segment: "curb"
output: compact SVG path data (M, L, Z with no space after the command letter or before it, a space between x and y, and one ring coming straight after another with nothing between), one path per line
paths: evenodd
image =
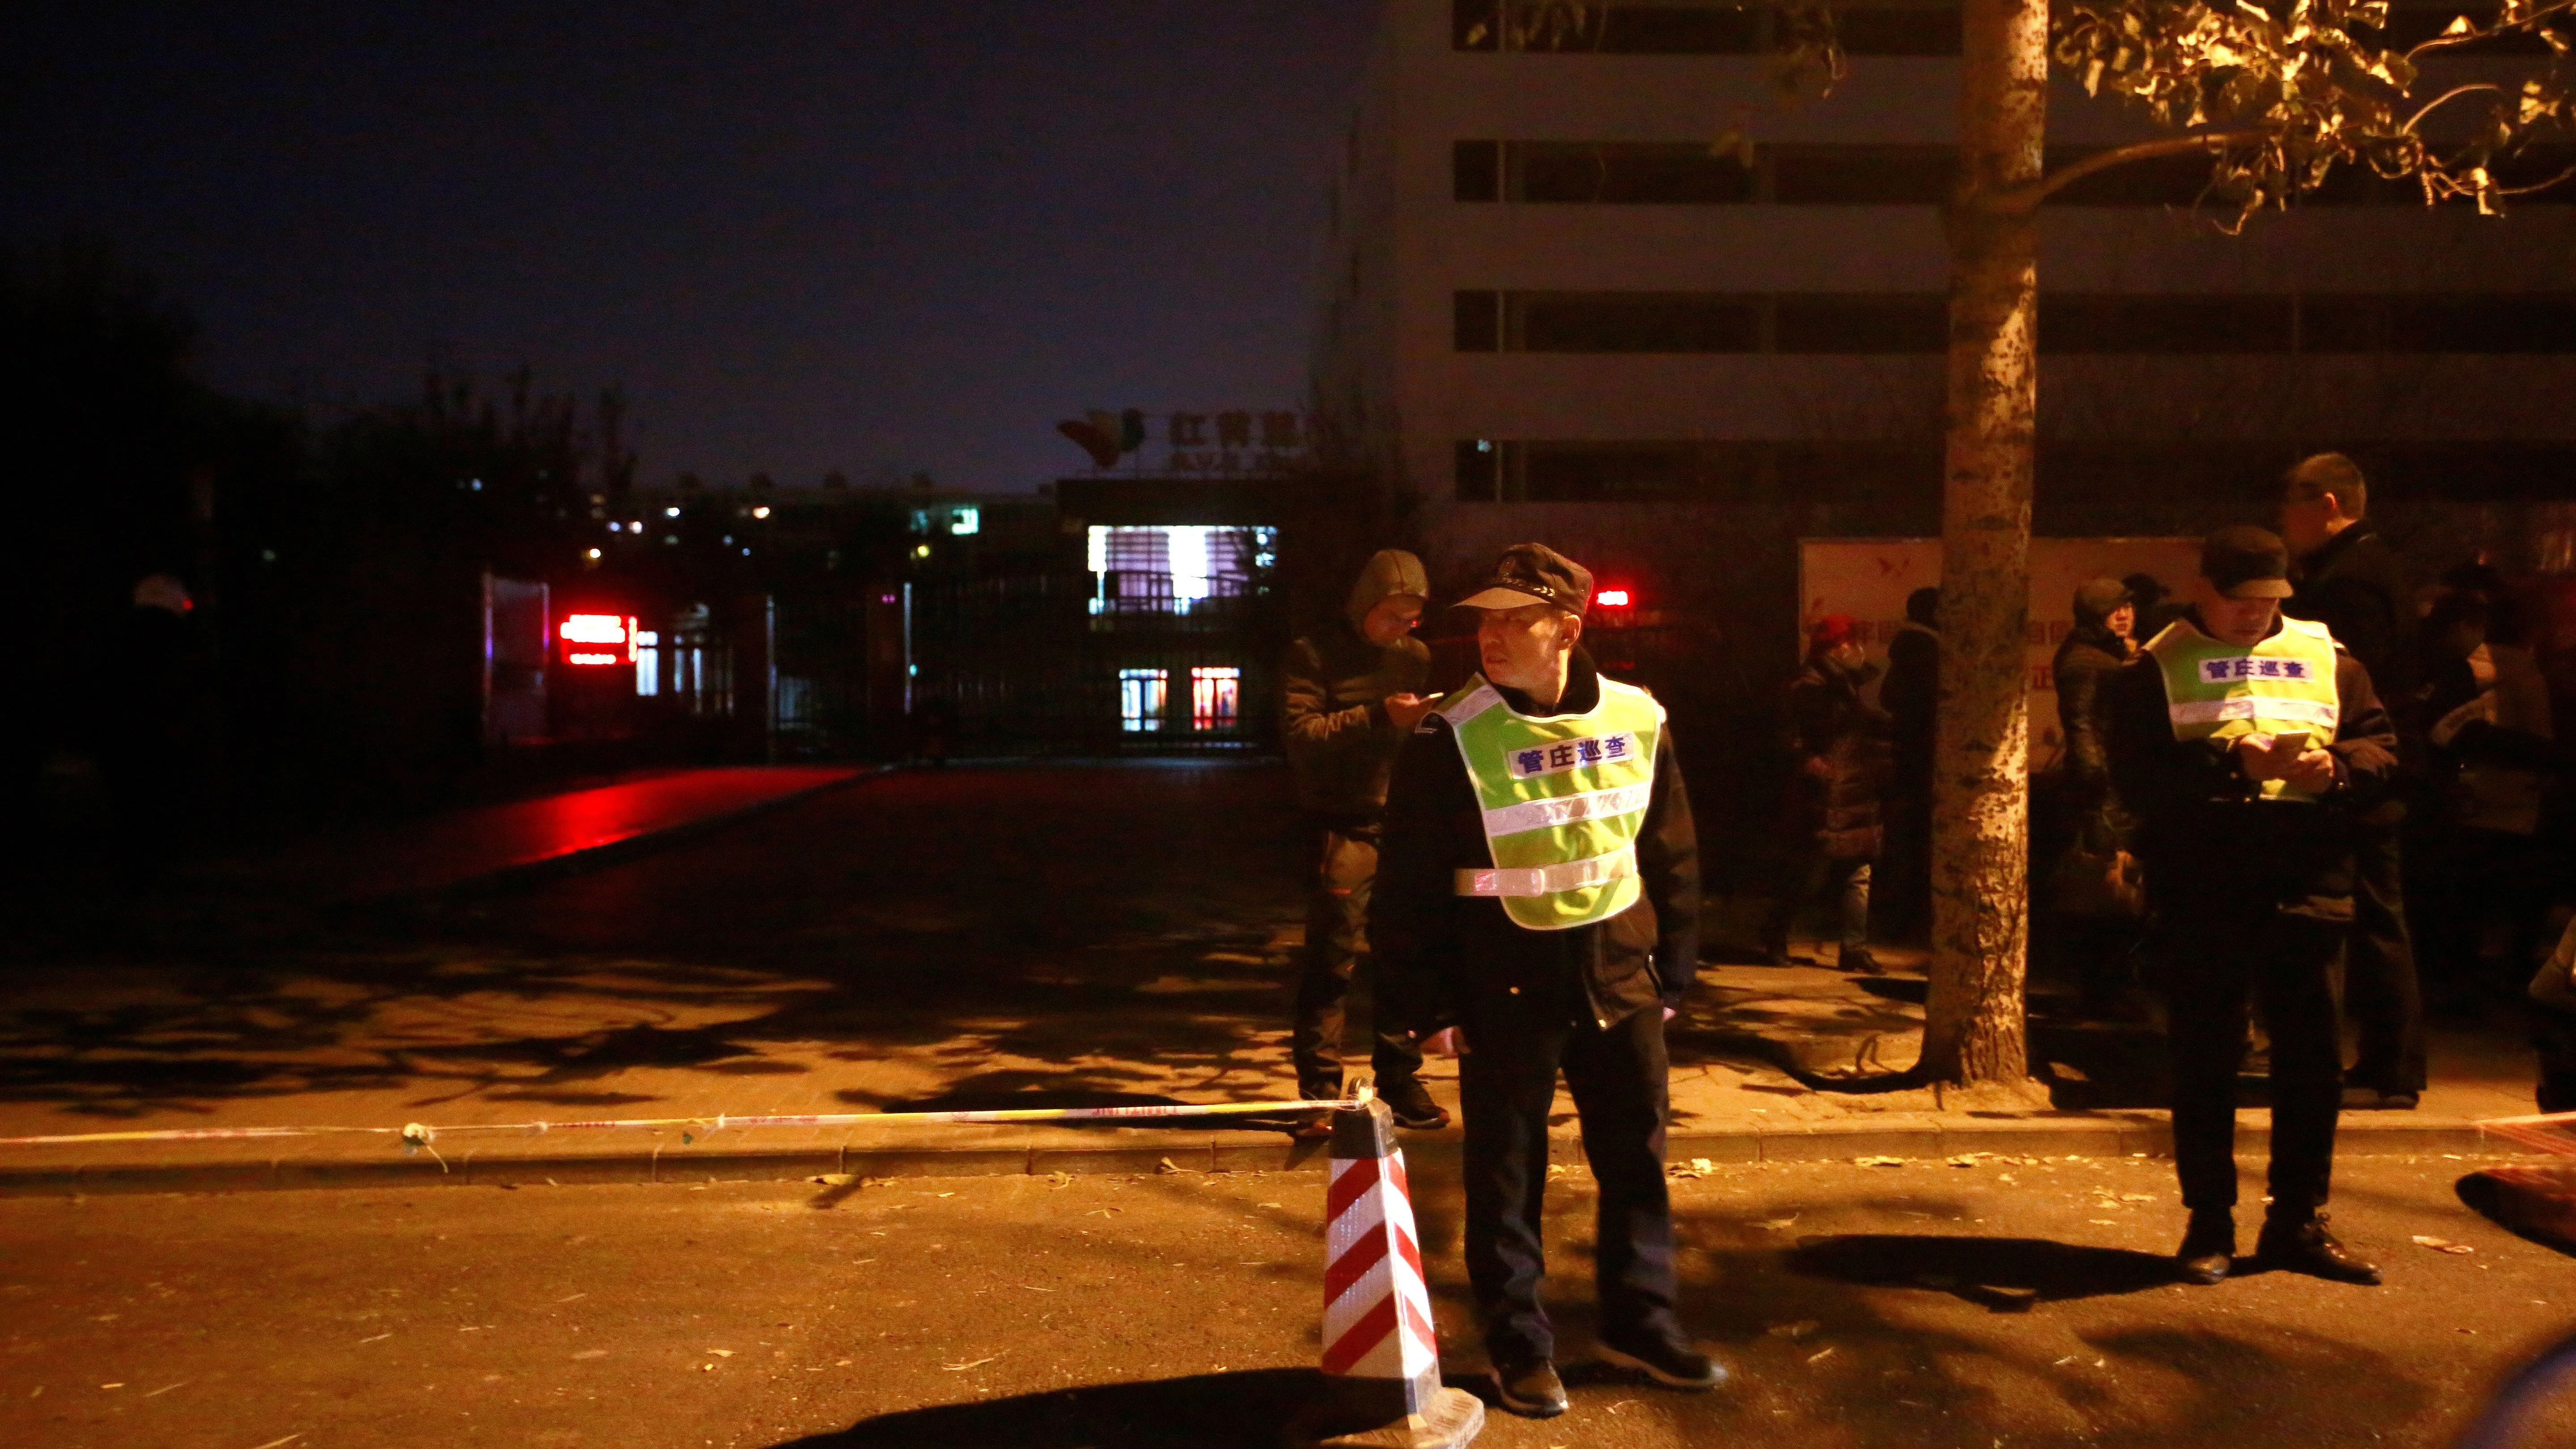
M854 768L849 775L657 829L645 830L616 840L509 865L441 885L393 891L353 903L379 905L413 903L433 905L460 904L527 889L639 859L663 849L692 841L769 813L902 770L905 765L889 764Z
M1178 1131L1162 1141L1131 1139L1094 1145L1049 1142L893 1149L870 1143L830 1147L726 1150L656 1146L647 1151L594 1154L528 1153L469 1150L444 1157L298 1158L219 1162L140 1162L0 1169L0 1197L233 1192L298 1189L789 1181L838 1173L860 1178L988 1176L1325 1171L1325 1142L1288 1140L1266 1132ZM2171 1157L2171 1133L2166 1122L2144 1119L2054 1120L1954 1127L1849 1125L1673 1134L1666 1160L1684 1164L1829 1163L1873 1156L1933 1164L1968 1153L2015 1157ZM2345 1156L2529 1153L2466 1119L2432 1119L2380 1127L2346 1127L2337 1145ZM1408 1136L1408 1155L1416 1165L1455 1171L1461 1162L1463 1138L1454 1129ZM1578 1136L1551 1134L1551 1162L1580 1166L1584 1158ZM2239 1152L2267 1149L2268 1126L2239 1127Z

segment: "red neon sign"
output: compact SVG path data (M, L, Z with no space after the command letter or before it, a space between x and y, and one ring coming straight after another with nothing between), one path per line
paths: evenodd
M635 655L635 619L631 616L599 614L571 614L559 625L559 635L567 645L592 647L567 650L566 663L581 666L602 666L633 662Z
M1632 603L1631 592L1625 588L1611 588L1602 590L1596 595L1595 602L1605 608L1626 608Z

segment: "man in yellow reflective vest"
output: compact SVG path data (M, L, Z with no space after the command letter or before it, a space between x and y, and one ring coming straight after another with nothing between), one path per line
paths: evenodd
M2236 1077L2245 1047L2249 1001L2259 997L2272 1041L2270 1202L2256 1249L2256 1262L2345 1282L2377 1284L2380 1273L2327 1232L2325 1213L2342 1080L2334 972L2353 922L2355 822L2388 794L2396 767L2396 732L2365 671L2320 624L2282 617L2279 602L2290 595L2285 545L2264 529L2235 525L2206 538L2190 612L2161 632L2104 688L2112 782L2141 823L2137 841L2169 976L2175 1153L2188 1225L2176 1262L2186 1280L2215 1285L2232 1269L2237 1176L2233 1153Z
M1675 1319L1676 1273L1664 1154L1668 1101L1664 1026L1695 976L1699 898L1695 832L1665 712L1647 691L1602 678L1579 644L1593 582L1587 570L1540 544L1507 549L1488 584L1459 605L1475 613L1481 671L1425 718L1398 758L1389 796L1372 931L1389 1011L1434 1053L1461 1056L1468 1269L1503 1407L1536 1418L1567 1410L1550 1323L1540 1301L1549 1113L1560 1071L1573 1097L1599 1194L1596 1258L1601 1358L1675 1388L1703 1391L1724 1380L1724 1370L1694 1347Z

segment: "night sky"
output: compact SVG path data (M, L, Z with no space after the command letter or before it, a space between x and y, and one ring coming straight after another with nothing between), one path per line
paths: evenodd
M0 230L20 244L80 230L104 235L198 314L206 380L238 394L339 403L408 400L433 356L491 377L524 361L553 389L625 388L648 484L691 470L722 483L765 469L784 485L926 467L946 486L1022 490L1081 463L1051 425L1088 407L1293 406L1302 401L1312 250L1368 42L1372 0L846 0L838 4L73 4L14 4L0 58L7 133Z

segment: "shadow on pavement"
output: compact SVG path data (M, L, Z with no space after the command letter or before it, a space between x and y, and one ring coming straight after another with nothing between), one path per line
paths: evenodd
M2129 1250L2077 1246L2041 1239L1929 1235L1840 1235L1803 1239L1789 1261L1793 1272L1868 1287L1912 1286L1948 1294L1996 1312L2025 1312L2037 1304L2139 1292L2175 1283L2172 1262L2168 1258Z
M592 1107L662 1101L785 1100L802 1074L815 1081L806 1110L880 1106L931 1079L971 1092L1154 1093L1182 1082L1232 1092L1279 1076L1288 1024L1301 847L1283 770L1263 765L1149 769L1106 766L900 774L867 791L840 792L649 857L485 902L433 921L329 922L280 899L278 929L249 935L227 928L102 934L78 950L19 958L0 947L0 1100L113 1119L218 1112L225 1104L336 1091L397 1092L426 1107L479 1099Z
M1080 1446L1156 1449L1261 1445L1279 1442L1280 1429L1319 1395L1321 1375L1314 1369L1273 1369L1215 1373L1148 1382L1098 1385L873 1416L842 1431L784 1442L813 1449L856 1449L899 1446L1016 1446L1020 1449L1075 1449Z

